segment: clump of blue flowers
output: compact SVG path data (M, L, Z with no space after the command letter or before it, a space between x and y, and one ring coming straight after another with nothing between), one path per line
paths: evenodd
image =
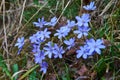
M89 27L90 17L91 17L90 14L86 13L84 13L80 16L77 16L75 17L76 21L71 20L67 20L67 21L66 25L61 26L58 28L57 29L56 25L58 21L57 22L57 17L52 17L50 21L45 21L43 16L40 20L40 18L38 18L38 22L33 22L34 25L39 28L39 31L38 31L34 34L29 37L30 44L32 45L32 50L31 50L34 56L34 60L36 64L39 64L41 68L40 71L41 71L45 74L46 73L48 68L48 64L46 60L46 58L51 58L49 59L56 58L63 58L63 54L64 56L66 52L73 48L77 49L76 50L76 58L81 58L86 59L93 55L97 53L97 54L101 54L101 49L104 49L105 47L105 46L102 39L92 39L94 38L87 39L87 36L89 36L89 31L92 29ZM15 46L18 46L18 54L19 54L23 47L25 42L24 41L24 37L20 37L22 38L18 38L17 43L16 42ZM92 2L88 5L82 7L86 10L94 10L96 9L96 5L95 7L94 2ZM80 39L85 39L84 44L80 44L76 47L76 41ZM51 27L56 29L56 31L50 31L50 29ZM74 35L74 37L69 36L71 35ZM54 39L57 39L57 41L54 41ZM78 47L79 45L79 48L76 48Z

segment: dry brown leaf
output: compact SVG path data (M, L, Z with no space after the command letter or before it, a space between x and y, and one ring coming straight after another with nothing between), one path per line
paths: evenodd
M87 71L88 73L88 70L86 66L84 65L80 68L81 69L76 72L81 76L83 76Z
M91 74L90 72L91 79L95 79L95 78L97 74L96 70L95 72L94 70Z
M57 80L56 77L56 75L54 74L51 74L47 75L47 76L45 80Z

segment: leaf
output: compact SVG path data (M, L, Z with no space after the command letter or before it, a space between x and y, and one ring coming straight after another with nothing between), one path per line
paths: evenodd
M11 3L15 3L17 0L9 0Z
M30 74L29 79L30 80L37 80L36 75L36 71L34 71Z
M88 73L88 70L86 66L84 64L80 69L80 71L79 69L77 73L81 76L83 76L87 71Z
M18 64L14 64L12 67L13 73L17 72L18 70ZM14 80L17 80L18 75L17 74L14 78Z
M91 74L90 72L91 79L95 79L97 74L96 70L95 72L94 70Z
M22 80L23 79L27 76L33 71L40 66L38 65L36 65L33 67L21 76L18 80Z
M62 80L71 80L70 76L70 72L68 71L70 71L69 68L70 67L67 67L66 63L65 66L65 71L62 75Z
M39 0L33 0L33 3L37 5L39 4Z
M51 74L47 75L47 76L45 80L56 80L56 75L54 74Z
M18 64L15 64L12 66L13 70L14 73L18 71Z
M11 78L11 76L10 72L7 67L6 63L5 63L2 55L0 53L0 67L2 68L3 72L5 72L8 77Z
M69 80L65 77L62 77L62 80Z
M96 67L95 67L98 77L104 76L102 75L105 73L106 69L106 63L104 59L102 57L97 63Z

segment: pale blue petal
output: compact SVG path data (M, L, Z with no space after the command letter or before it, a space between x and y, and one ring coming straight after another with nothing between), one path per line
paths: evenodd
M85 54L83 54L83 58L86 59L87 59L87 55Z
M99 54L101 54L101 50L98 48L96 48L95 51Z

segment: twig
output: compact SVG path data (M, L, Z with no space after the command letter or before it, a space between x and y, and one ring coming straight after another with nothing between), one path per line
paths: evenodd
M79 15L83 14L82 13L83 5L83 0L81 0L81 3Z
M0 7L0 12L2 9L3 1L2 0Z
M34 70L40 66L38 65L36 65L33 67L20 77L18 80L22 80Z
M43 72L40 80L43 80L44 74Z
M101 14L98 16L101 16L110 8L113 3L114 0L111 0L103 10Z
M23 4L23 8L21 14L19 24L19 28L21 27L22 17L23 19L23 13L25 8L26 0L25 0ZM18 29L18 30L19 30L19 29Z
M26 70L21 70L19 71L14 73L11 78L14 79L14 77L23 72L28 71Z
M62 12L57 20L57 23L61 17L68 6L70 4L71 0L69 0Z
M9 59L8 44L7 41L7 36L5 24L5 12L4 14L5 10L5 0L2 0L3 6L3 24L4 36L4 42L2 43L5 43L5 50L7 54L7 58ZM3 44L3 46L4 46L4 45ZM9 64L9 61L8 62Z

